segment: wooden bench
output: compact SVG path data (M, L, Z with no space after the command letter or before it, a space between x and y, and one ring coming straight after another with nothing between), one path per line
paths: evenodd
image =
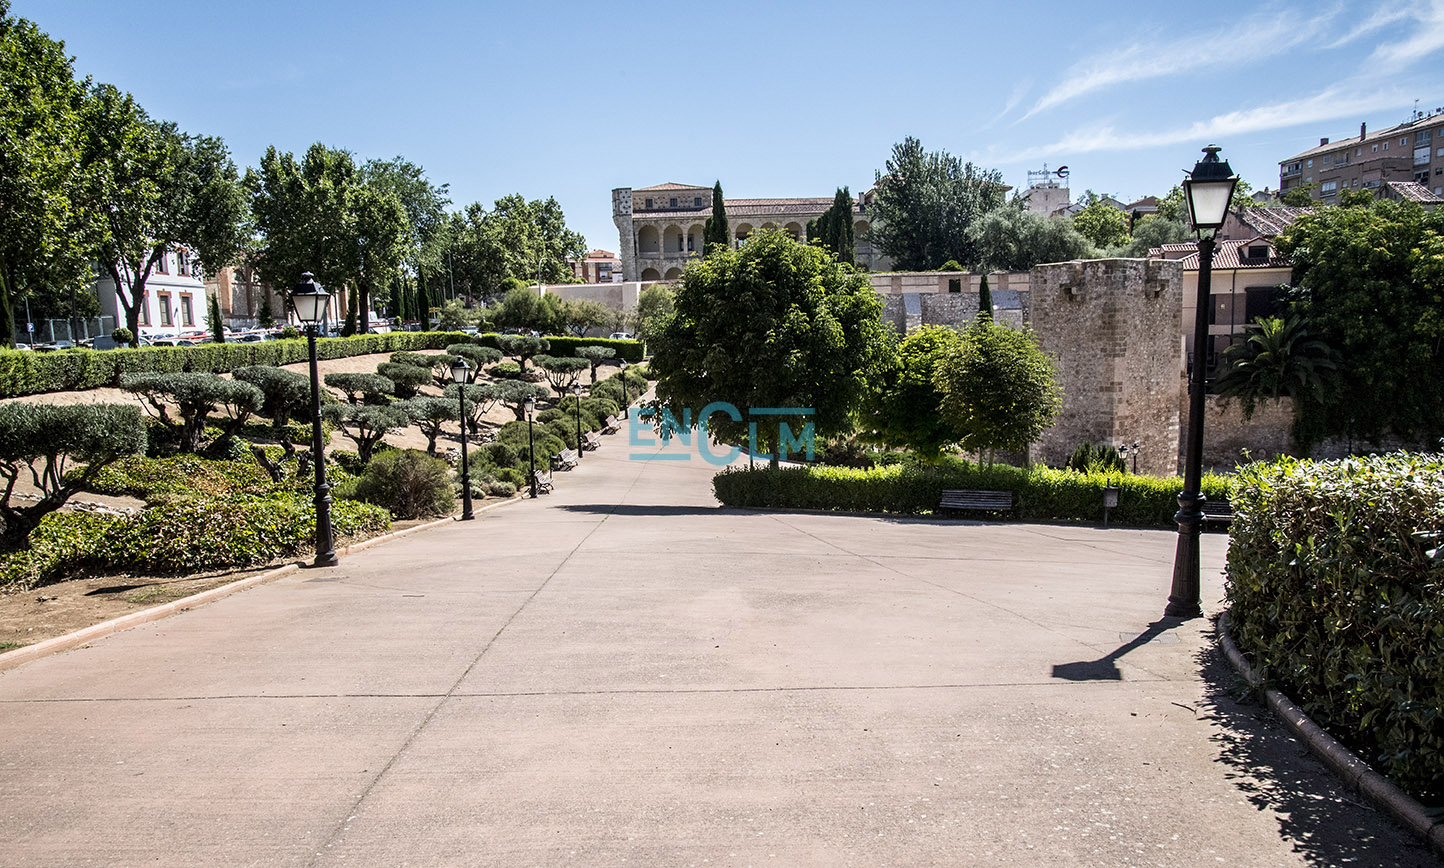
M578 465L580 457L578 452L573 449L565 449L558 454L551 456L552 470L568 470L572 469Z
M553 488L552 474L549 472L538 470L533 473L538 494L548 494L552 492Z
M601 436L595 432L586 432L583 436L581 445L584 450L594 450L602 445Z
M1012 511L1014 496L1012 491L956 490L943 490L941 496L939 510L1006 512Z
M604 434L610 434L615 433L621 429L621 421L616 415L611 415L606 418L602 432Z
M1220 501L1214 501L1206 500L1202 505L1201 509L1203 513L1205 525L1211 523L1230 524L1234 517L1231 502L1225 499Z

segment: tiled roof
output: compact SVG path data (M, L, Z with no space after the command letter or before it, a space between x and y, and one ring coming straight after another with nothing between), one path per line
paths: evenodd
M1313 207L1297 207L1286 206L1275 208L1252 208L1234 212L1239 220L1251 230L1262 236L1275 236L1287 229L1300 217L1313 211Z
M618 257L612 252L600 249L594 249L588 253L586 258L589 260L614 260Z
M666 183L642 188L637 188L636 192L649 192L664 191L687 190L709 190L712 188L683 184L673 182Z
M1251 240L1227 240L1218 242L1215 251L1212 266L1214 270L1290 268L1292 264L1288 258L1280 255L1270 246L1270 256L1262 259L1247 259L1239 255L1252 244L1256 244L1258 239ZM1196 271L1200 265L1195 243L1163 244L1164 258L1173 259L1180 262L1185 271ZM1165 255L1169 252L1177 253L1185 250L1192 250L1187 255L1180 257ZM1150 256L1154 255L1151 249Z
M1437 196L1427 188L1417 182L1407 182L1387 181L1382 184L1400 199L1423 204L1435 204L1444 203L1444 197Z
M833 204L833 198L824 198L754 199L725 199L725 206L729 219L740 216L793 215L821 214Z

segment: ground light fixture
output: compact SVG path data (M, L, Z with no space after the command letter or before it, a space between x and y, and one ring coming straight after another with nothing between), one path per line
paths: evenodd
M461 520L472 520L474 516L467 451L467 419L465 407L465 385L470 368L464 357L457 356L450 367L452 377L458 388L461 452L461 478L463 506Z
M620 363L620 368L622 375L622 383L624 391L623 414L624 419L629 419L629 407L630 401L628 384L625 376L628 364L624 358Z
M1199 264L1195 313L1193 350L1189 368L1189 406L1185 453L1185 472L1183 489L1177 498L1180 508L1175 517L1178 527L1178 537L1171 591L1165 611L1166 616L1188 618L1201 617L1200 538L1204 517L1202 509L1205 501L1201 489L1206 350L1211 283L1211 270L1217 232L1223 225L1238 179L1227 162L1219 159L1217 146L1211 144L1182 185L1192 225L1199 238Z
M313 567L335 566L339 561L335 552L331 518L331 503L330 488L326 477L321 415L320 390L316 342L320 324L325 318L330 296L315 280L312 272L305 272L290 295L291 305L302 325L308 341L312 420L312 449L315 472L315 556Z
M534 426L533 417L536 405L536 400L534 396L529 396L524 399L523 405L528 425L528 435L530 472L529 476L531 497L535 499L538 495L538 487L536 477L534 438L533 430Z
M571 390L574 397L575 403L577 450L579 461L582 456L584 451L582 441L582 435L580 421L580 403L582 391L582 386L578 383L574 383Z

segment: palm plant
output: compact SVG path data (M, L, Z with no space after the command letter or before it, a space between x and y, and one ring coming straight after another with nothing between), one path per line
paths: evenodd
M1224 371L1215 382L1215 392L1226 401L1236 399L1240 401L1245 420L1250 418L1259 402L1284 397L1323 403L1330 382L1339 366L1337 352L1323 341L1312 336L1305 321L1295 315L1287 318L1265 317L1247 330L1244 342L1228 347L1223 356Z

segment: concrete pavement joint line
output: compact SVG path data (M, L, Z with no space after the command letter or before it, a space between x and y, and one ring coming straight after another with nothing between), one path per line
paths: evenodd
M1319 726L1301 709L1279 690L1265 687L1229 634L1228 612L1220 613L1217 625L1218 642L1231 667L1256 690L1261 690L1266 703L1275 716L1351 789L1357 792L1425 842L1436 856L1444 859L1444 822L1436 822L1421 804L1356 756Z
M853 552L837 544L821 538L807 531L782 521L776 516L771 516L774 520L793 530L854 557L868 562L894 573L902 577L961 597L1011 615L1027 622L1042 630L1082 646L1092 652L1103 650L1052 628L1034 619L999 604L988 601L944 585L910 575L871 557ZM1144 667L1130 663L1135 668L1154 676L1158 680L1163 681L1168 680Z
M632 688L580 690L423 693L264 694L238 694L207 696L55 698L49 699L0 700L0 705L202 702L315 699L424 699L557 697L588 696L774 694L836 691L857 692L911 690L954 690L1044 687L1083 685L1091 682L1051 678L1040 681L885 685L813 685L739 688ZM1154 677L1150 679L1111 680L1092 682L1093 686L1167 683L1168 679Z
M343 817L337 821L332 831L308 860L307 865L313 867L349 827L349 823L360 813L361 807L374 789L426 728L449 699L480 663L490 649L510 625L547 586L557 574L572 558L580 547L599 529L609 513L601 518L534 590L497 629L445 694L441 695L395 752L355 799ZM637 483L635 477L627 492Z

